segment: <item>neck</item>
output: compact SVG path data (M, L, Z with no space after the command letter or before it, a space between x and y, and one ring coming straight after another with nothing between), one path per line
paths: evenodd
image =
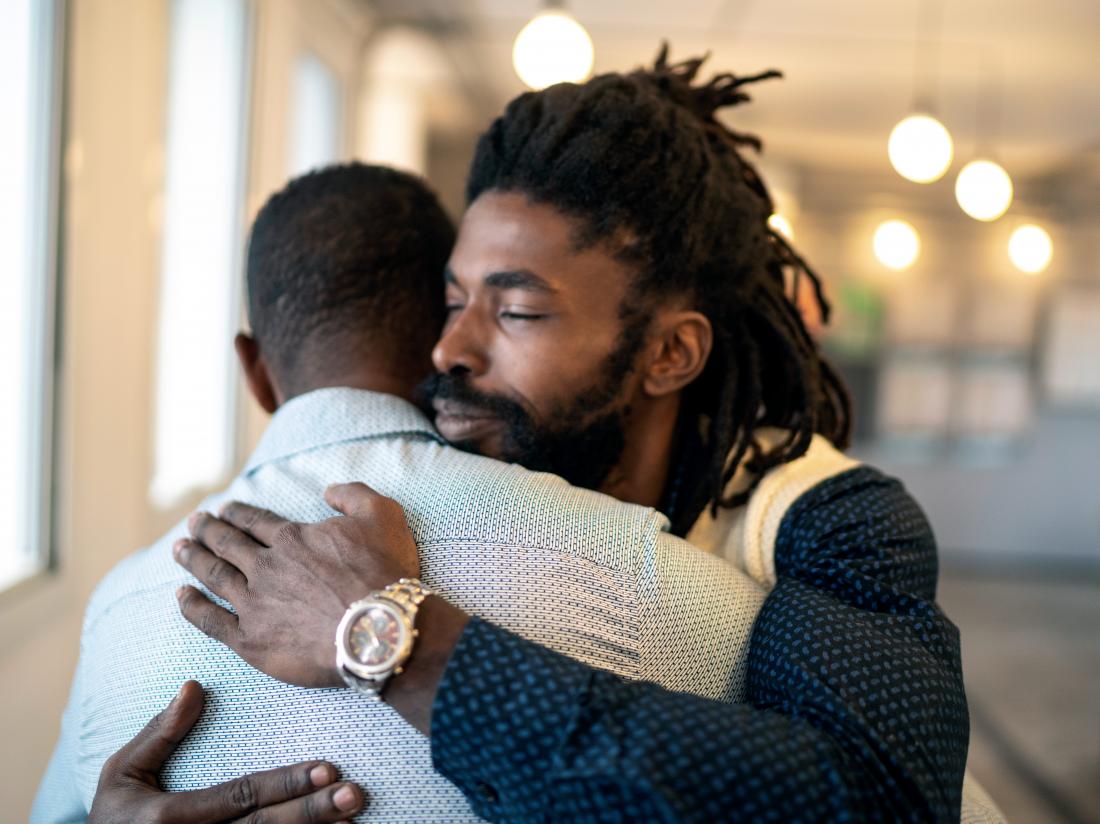
M626 447L620 460L599 490L625 502L657 507L662 499L671 465L673 444L680 403L679 395L664 397L638 405L627 421L625 435Z
M280 405L291 398L316 390L328 388L344 388L359 389L393 395L409 401L413 400L414 392L420 377L402 373L398 370L388 366L360 363L349 368L345 365L338 373L330 374L320 370L310 375L308 379L294 385L293 390L285 394L279 393L278 401Z

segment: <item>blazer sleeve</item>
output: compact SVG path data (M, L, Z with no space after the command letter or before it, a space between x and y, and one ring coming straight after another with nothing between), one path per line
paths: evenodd
M711 821L733 819L958 821L969 729L956 630L935 604L936 548L925 517L899 483L863 466L831 478L803 494L783 517L775 547L777 582L755 623L750 643L747 703L729 704L617 678L523 640L484 621L472 620L457 646L437 694L432 723L432 749L436 767L465 792L477 814L492 821L601 820Z

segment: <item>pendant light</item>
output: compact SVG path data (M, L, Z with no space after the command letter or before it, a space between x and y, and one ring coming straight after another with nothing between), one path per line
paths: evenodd
M908 180L919 183L931 183L941 178L949 167L953 158L953 146L950 134L940 121L930 114L921 113L907 116L898 123L891 132L888 144L888 153L891 164L900 175Z
M594 49L592 41L584 27L566 11L563 0L547 0L538 14L521 29L513 44L513 65L518 76L530 89L539 90L559 82L582 82L590 76L594 62Z
M966 164L957 177L955 187L956 199L961 209L972 218L986 222L994 221L1003 215L1011 205L1014 193L1012 181L1005 169L993 159L991 145L995 141L999 123L1001 92L999 65L993 66L988 55L984 61L984 75L985 81L979 91L977 104L975 108L977 120L975 130L978 157Z
M986 222L994 221L1003 215L1011 204L1013 197L1013 184L1007 172L997 162L987 159L979 159L968 162L960 172L956 180L955 191L957 201L961 209L972 218Z
M894 219L880 223L873 236L873 248L876 258L885 266L896 271L906 270L916 261L920 251L919 235L913 226L904 220Z
M937 80L939 39L942 17L942 0L920 0L918 7L917 42L915 49L914 69L915 85L913 112L897 123L891 132L888 143L888 156L893 167L901 176L913 182L930 183L940 179L950 166L953 158L953 141L947 129L933 114L932 87Z
M1029 274L1037 274L1045 270L1049 265L1053 255L1053 244L1049 233L1038 224L1022 224L1014 230L1009 241L1008 248L1010 260L1020 271Z
M769 217L766 224L772 229L780 234L789 242L794 242L794 232L793 227L789 219L783 214L779 212L774 212Z

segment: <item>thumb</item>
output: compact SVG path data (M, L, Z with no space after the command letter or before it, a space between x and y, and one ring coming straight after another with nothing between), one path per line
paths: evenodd
M372 488L361 482L334 484L327 487L324 497L327 504L334 509L346 516L368 516L373 513L373 508L383 496Z
M204 693L197 681L189 680L182 685L180 690L167 707L149 721L136 736L119 751L116 763L122 772L130 774L138 772L156 773L192 728L202 713L204 702Z

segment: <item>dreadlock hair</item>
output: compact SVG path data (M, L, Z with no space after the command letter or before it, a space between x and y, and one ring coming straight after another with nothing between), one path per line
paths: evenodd
M715 118L718 110L750 101L745 86L782 75L774 70L742 78L725 72L700 85L693 85L706 57L670 64L666 42L651 69L600 75L581 85L561 84L517 97L479 140L466 189L469 204L486 191L513 191L554 207L578 222L578 248L602 244L638 273L621 313L629 319L667 297L686 296L713 324L714 348L700 377L684 390L671 470L662 505L677 534L685 534L708 504L712 512L744 503L766 470L804 455L817 432L844 449L851 435L850 397L839 375L823 358L785 286L788 273L797 291L800 276L809 278L824 321L830 313L819 277L782 236L767 225L774 205L759 175L742 154L742 148L762 149L759 138L729 129ZM778 427L787 433L778 444L765 445L758 437L760 427ZM731 484L742 464L748 473L748 484Z

